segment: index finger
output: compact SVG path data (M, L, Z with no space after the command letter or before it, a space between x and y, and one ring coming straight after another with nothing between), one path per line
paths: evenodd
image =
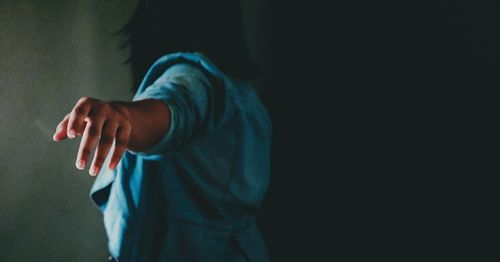
M82 134L84 130L84 120L88 115L92 107L90 103L92 99L87 97L84 97L80 99L72 110L68 121L67 130L67 136L70 138L74 138L78 135Z
M56 129L56 131L53 136L53 140L56 141L60 141L66 138L67 136L67 127L70 114L67 114L63 119L58 125Z

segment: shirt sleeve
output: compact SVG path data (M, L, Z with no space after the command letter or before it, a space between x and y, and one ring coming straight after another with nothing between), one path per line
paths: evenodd
M148 99L156 99L165 103L170 111L170 124L169 128L163 137L154 145L148 150L139 152L129 151L133 154L144 156L144 157L160 155L172 149L177 148L190 141L199 131L201 126L207 118L209 114L208 106L212 91L212 86L206 75L199 69L194 66L187 64L178 64L168 68L162 76L158 78L155 82L133 98L133 101Z

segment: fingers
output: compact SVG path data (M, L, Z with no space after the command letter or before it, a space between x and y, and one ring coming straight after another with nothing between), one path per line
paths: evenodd
M60 141L66 138L67 136L67 127L70 114L67 114L63 119L58 125L56 129L56 131L53 136L53 140L56 141Z
M119 127L116 137L115 147L113 153L113 154L110 160L108 168L110 169L114 169L116 167L120 160L123 154L127 148L131 131L131 126L128 122Z
M92 106L93 98L83 97L77 103L71 112L69 118L67 128L67 137L72 139L82 134L85 129L84 125L85 123L85 119L88 115L91 110Z
M118 127L118 123L115 121L108 121L103 124L102 132L94 157L89 173L94 176L98 174L110 150L115 139L115 137Z
M89 171L90 175L96 176L101 169L115 142L115 146L108 166L111 170L116 167L127 148L132 129L129 120L108 103L87 97L83 97L77 103L69 114L58 124L57 129L53 137L56 142L66 138L74 138L82 134L82 136L75 164L78 169L83 170L90 161L91 153L96 149Z
M84 169L89 160L90 155L94 148L101 134L102 129L104 122L104 118L91 116L86 118L85 121L87 122L84 130L79 149L77 157L76 165L78 169ZM94 170L90 170L91 173Z

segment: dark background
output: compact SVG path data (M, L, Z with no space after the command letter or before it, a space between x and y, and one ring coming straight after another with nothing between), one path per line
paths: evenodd
M273 178L271 188L260 215L262 227L274 261L362 261L378 259L397 261L444 260L454 258L477 260L494 250L487 238L491 229L487 221L492 218L495 184L490 177L499 172L487 167L495 162L490 137L497 115L495 90L500 86L500 5L491 1L421 1L409 3L370 1L320 4L318 0L306 4L274 1L272 45L273 76L270 80L268 104L274 120L276 135L273 151Z
M419 260L444 260L452 256L464 257L471 254L474 261L492 246L485 242L477 253L468 243L483 240L485 210L495 210L485 204L487 199L495 199L485 187L486 180L477 181L477 177L492 173L483 167L494 158L480 147L496 118L488 118L495 104L491 87L498 88L500 7L494 3L455 1L437 1L406 4L370 2L334 3L245 0L243 6L248 38L254 55L263 67L259 89L273 119L275 134L271 185L258 218L273 261L353 261L381 259L398 261ZM88 191L93 180L73 167L77 143L54 145L51 139L53 128L79 97L87 95L110 100L131 98L128 92L131 81L128 66L121 63L129 51L118 49L121 39L114 34L130 17L136 1L0 1L0 153L0 261L102 261L107 254L104 230L99 212L89 201Z

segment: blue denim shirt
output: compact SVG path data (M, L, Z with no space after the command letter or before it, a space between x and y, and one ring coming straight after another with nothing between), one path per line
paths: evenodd
M268 261L267 250L255 223L255 216L268 186L270 173L270 148L272 136L271 122L267 112L249 82L228 77L200 53L174 53L160 58L148 71L133 100L139 100L151 98L161 100L169 107L171 114L171 126L162 139L146 152L126 151L114 172L103 168L91 190L91 197L103 213L110 254L119 261Z

